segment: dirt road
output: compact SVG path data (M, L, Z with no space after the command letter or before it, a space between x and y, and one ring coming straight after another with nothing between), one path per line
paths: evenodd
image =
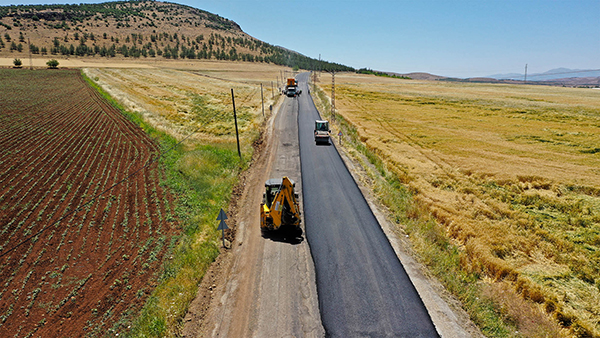
M315 280L314 266L305 237L294 240L278 237L262 238L259 224L259 207L266 179L287 176L295 181L298 192L302 197L297 123L298 101L294 98L285 98L271 122L270 132L263 141L266 149L256 161L246 181L251 186L244 192L240 205L247 206L239 209L237 234L230 250L219 258L211 275L203 281L197 298L191 306L183 332L185 337L321 337L325 335L320 318Z

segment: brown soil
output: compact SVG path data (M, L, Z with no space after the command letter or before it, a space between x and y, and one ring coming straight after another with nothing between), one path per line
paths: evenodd
M1 95L0 108L3 112L0 137L0 209L0 279L3 283L0 293L0 336L80 336L84 334L103 335L120 325L122 315L139 309L154 284L155 273L160 267L171 236L177 233L176 224L167 220L172 200L160 187L157 163L146 164L159 150L156 144L84 82L78 71L39 71L31 72L0 70L0 91L14 95Z

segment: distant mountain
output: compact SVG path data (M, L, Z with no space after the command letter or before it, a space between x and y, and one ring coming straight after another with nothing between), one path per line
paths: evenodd
M600 77L600 70L596 69L592 70L585 70L562 68L558 68L539 74L532 74L531 80L536 81L553 80L557 79L574 78L583 78ZM530 77L528 74L528 81Z
M547 81L560 79L573 78L585 78L600 77L600 69L586 70L577 69L561 68L556 68L543 73L539 73L527 74L527 81ZM488 76L486 77L501 80L524 80L524 74L512 73L506 74L497 74Z
M598 88L600 87L600 76L596 77L577 77L565 78L548 81L546 82L553 83L557 85L573 87L584 86L590 86Z
M423 72L412 72L414 73L401 74L401 75L409 77L412 79L419 80L440 80L447 79L447 77L432 74Z
M524 76L523 74L515 73L508 73L504 74L497 74L486 76L487 78L491 78L499 80L508 79L518 79L523 80Z

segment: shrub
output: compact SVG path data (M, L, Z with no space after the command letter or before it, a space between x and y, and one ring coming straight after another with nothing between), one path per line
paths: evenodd
M49 68L52 69L57 69L59 64L59 62L57 60L53 59L51 60L50 60L46 63Z
M13 61L14 67L19 68L22 66L22 61L20 59L16 58Z

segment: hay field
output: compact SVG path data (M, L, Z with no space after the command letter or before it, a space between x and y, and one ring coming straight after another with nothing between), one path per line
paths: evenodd
M391 79L340 73L336 78L336 104L339 113L356 128L360 138L413 193L418 204L426 208L444 228L446 235L461 249L461 264L464 269L481 274L480 283L511 285L515 292L549 315L573 335L600 335L600 90L553 87L455 83ZM329 76L322 76L320 86L328 95L331 90Z
M84 73L93 80L128 109L139 114L156 129L181 139L193 133L192 139L203 142L226 142L235 141L235 134L231 93L232 87L234 91L238 124L241 135L253 138L259 129L257 124L262 123L261 89L259 85L263 84L263 94L265 102L265 114L268 114L270 105L275 103L279 95L276 87L277 78L281 71L290 69L271 65L248 66L230 62L175 61L148 63L152 68L111 68L103 67L85 68ZM272 93L271 82L274 88Z

